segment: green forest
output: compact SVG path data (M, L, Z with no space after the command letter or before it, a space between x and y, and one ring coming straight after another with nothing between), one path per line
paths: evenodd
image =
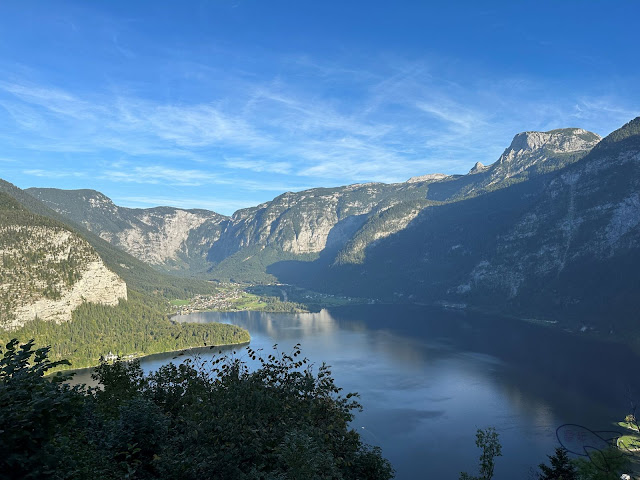
M129 299L114 307L87 303L74 310L72 321L60 324L37 320L28 323L20 329L0 332L0 342L7 343L10 338L18 338L22 343L34 338L38 345L51 345L50 358L55 361L63 359L69 360L74 368L81 368L98 364L100 357L111 352L119 356L134 355L143 355L184 349L199 346L236 344L249 342L250 338L248 331L236 326L216 323L208 324L199 324L177 323L170 320L166 313L165 301L160 298L154 298L129 290Z

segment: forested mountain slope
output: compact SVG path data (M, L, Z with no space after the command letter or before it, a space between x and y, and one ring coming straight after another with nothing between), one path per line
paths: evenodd
M111 351L119 355L137 355L155 353L205 345L235 344L250 341L246 330L231 325L213 324L202 325L176 324L168 319L167 299L214 291L213 286L205 282L164 275L77 225L67 224L62 217L31 196L7 182L0 182L0 344L17 337L22 343L34 338L40 344L52 346L51 355L54 359L67 358L76 367L96 365L101 356Z
M155 295L159 294L179 298L189 294L210 292L212 288L206 282L189 279L183 279L163 274L142 261L134 257L91 232L80 224L56 212L45 205L41 201L10 183L0 179L0 191L10 196L31 212L57 221L66 226L88 241L104 261L108 268L124 279L129 287L139 291Z

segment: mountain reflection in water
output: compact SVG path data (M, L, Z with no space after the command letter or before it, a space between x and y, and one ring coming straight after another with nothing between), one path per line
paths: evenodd
M530 468L545 460L557 447L556 428L565 423L578 423L595 430L610 430L613 422L628 413L629 398L633 396L633 367L638 357L625 347L606 343L548 328L516 321L415 306L375 306L344 307L307 314L277 314L254 312L208 312L173 318L177 321L232 323L248 329L252 336L251 349L262 349L265 357L276 343L279 351L289 352L299 342L303 352L316 366L324 362L330 365L337 384L347 392L358 392L365 411L358 413L353 424L366 442L380 446L396 468L398 479L429 478L457 478L460 471L475 471L479 452L475 445L475 429L495 425L503 445L503 456L497 460L496 478L526 478ZM196 355L205 360L221 350L204 348L178 357L174 353L145 357L141 363L146 371L157 369L162 364ZM242 348L224 348L255 367Z

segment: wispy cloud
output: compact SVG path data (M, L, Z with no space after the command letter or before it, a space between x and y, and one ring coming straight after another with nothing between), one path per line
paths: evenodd
M103 172L102 176L107 179L119 182L137 183L144 184L166 184L182 186L199 186L210 183L215 183L220 180L217 175L208 172L197 170L178 169L160 166L136 166L131 168L121 169L108 169Z
M400 181L414 175L436 172L463 173L476 161L491 164L508 144L512 136L522 130L549 129L583 122L604 128L620 124L636 115L632 107L620 107L615 98L586 97L584 93L551 98L542 81L520 75L493 81L483 78L461 82L459 77L438 71L438 65L385 59L381 65L364 68L320 62L309 57L273 59L291 72L308 79L294 84L286 75L259 81L233 71L225 72L189 65L188 78L218 86L223 90L189 100L171 101L137 95L123 87L95 93L68 91L57 86L14 80L0 82L0 138L7 144L28 150L125 159L124 168L105 161L94 166L96 176L118 183L183 186L228 185L248 190L274 191L278 188L369 181ZM330 88L338 83L344 93L335 95ZM33 169L27 174L44 176L45 169Z
M111 165L101 173L100 178L123 183L162 185L181 187L197 187L209 185L230 186L243 191L267 191L272 192L297 191L314 187L312 185L272 182L227 176L202 170L180 169L158 165L144 166L135 166L126 161Z
M72 171L46 170L40 169L28 169L21 171L26 175L38 177L51 178L79 177L86 177L86 172Z
M640 110L636 110L620 104L613 99L600 97L593 98L581 98L574 106L573 112L570 115L580 121L591 121L600 118L605 117L609 118L613 117L620 126L630 120L640 115Z
M275 161L271 162L266 160L251 160L240 158L227 158L224 162L225 166L231 169L248 170L258 172L262 172L284 174L289 174L293 172L293 165L291 162L279 161Z

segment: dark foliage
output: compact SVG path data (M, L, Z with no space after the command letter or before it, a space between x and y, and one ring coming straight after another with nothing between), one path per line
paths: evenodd
M539 468L541 472L538 476L539 480L577 480L578 477L576 469L569 457L566 449L559 446L553 456L548 456L550 462L550 466L540 463Z
M355 410L360 408L353 394L341 395L326 364L313 373L297 346L291 354L275 352L263 359L247 348L248 357L260 363L253 372L238 358L220 357L210 363L188 360L180 365L170 364L149 375L144 375L137 362L102 364L94 373L102 388L70 387L63 382L67 377L44 378L44 373L57 365L47 359L48 349L33 350L33 342L20 346L14 340L7 345L0 367L0 478L113 479L388 479L393 477L393 470L378 448L363 444L357 432L348 427Z
M476 447L483 449L479 459L479 476L473 476L463 471L458 479L462 480L490 480L493 478L495 466L495 457L502 456L502 447L499 441L499 436L494 427L489 427L485 429L478 429L476 435Z

